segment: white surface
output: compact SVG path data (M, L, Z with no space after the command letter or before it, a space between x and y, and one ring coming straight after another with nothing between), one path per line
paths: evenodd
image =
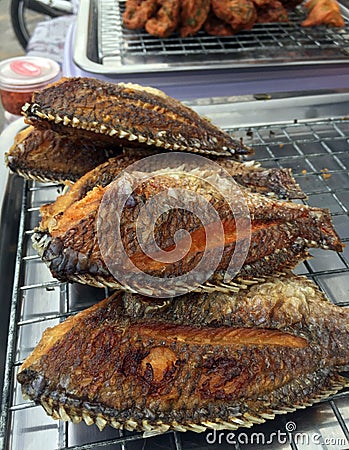
M24 122L24 118L20 118L15 121L6 127L0 136L1 159L0 166L0 207L1 205L0 214L1 219L1 213L4 195L6 187L9 171L5 164L5 154L10 148L13 144L16 134L25 126Z

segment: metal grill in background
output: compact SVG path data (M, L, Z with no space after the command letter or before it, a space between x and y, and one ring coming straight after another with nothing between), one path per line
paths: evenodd
M99 450L174 449L178 450L201 449L223 450L227 449L256 450L264 448L279 450L344 450L349 448L349 390L344 390L330 399L303 410L288 414L249 429L240 429L235 432L179 433L170 432L159 436L143 438L141 434L107 428L100 432L96 426L87 427L84 423L74 424L54 421L46 415L42 408L22 399L16 376L19 366L38 342L44 330L57 324L68 316L91 305L108 294L105 290L92 288L76 284L62 284L53 279L46 267L37 256L31 245L32 229L39 223L39 209L42 204L53 201L57 195L57 186L30 182L23 186L16 273L14 281L8 350L4 389L5 393L1 422L5 435L3 449L20 450L58 449L83 450L92 449ZM298 266L296 272L306 274L315 281L333 302L342 307L349 307L349 153L348 149L349 119L332 119L272 124L230 131L255 147L258 158L265 167L291 167L299 183L308 196L306 204L330 208L335 226L346 247L342 254L330 251L312 250L314 258ZM293 429L292 438L286 431Z
M241 64L254 62L252 64L304 61L308 63L315 61L345 61L349 54L349 10L342 6L342 13L346 23L343 29L322 26L302 28L301 23L306 18L306 13L303 7L299 7L293 11L289 11L289 23L279 23L257 24L250 30L245 30L233 36L225 37L210 36L202 30L193 37L181 38L177 33L165 39L152 36L143 31L127 30L122 23L122 15L125 10L125 0L92 0L93 9L98 19L97 31L98 52L97 57L99 64L104 60L119 61L120 66L132 66L127 68L131 71L133 65L139 68L139 64L153 66L159 64L159 70L166 70L167 65L178 63L182 66L197 64L203 66L211 63L220 64Z

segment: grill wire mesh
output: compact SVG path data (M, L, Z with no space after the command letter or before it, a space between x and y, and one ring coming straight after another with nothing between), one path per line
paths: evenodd
M5 434L4 449L18 450L59 449L83 450L92 449L118 449L122 450L145 449L261 449L322 449L343 450L349 448L349 390L344 390L331 398L303 411L298 411L254 427L250 430L242 429L233 432L221 432L214 438L212 434L176 433L170 432L163 435L144 439L141 434L107 428L100 432L95 426L87 427L84 423L74 424L52 421L41 408L22 399L19 386L15 380L19 366L37 343L45 329L58 323L71 314L87 307L108 294L105 290L73 284L60 283L52 277L31 246L32 229L39 223L39 206L54 200L59 192L56 185L24 182L16 271L14 281L6 373L4 390L5 394L1 422ZM273 124L230 131L237 137L241 137L255 147L258 158L265 167L279 166L292 168L297 180L308 196L306 203L315 206L327 206L331 211L334 224L344 243L349 243L349 154L348 150L349 120L340 118L334 119ZM333 302L342 307L349 307L349 244L342 254L330 251L312 250L314 258L297 266L296 272L305 274L314 280ZM290 422L295 423L296 429L303 437L282 434L279 440L271 433L284 432ZM269 443L261 441L261 436L253 438L253 433L261 433ZM315 443L308 439L316 435L321 437Z
M182 65L193 63L202 64L217 61L223 62L232 61L239 63L246 61L260 62L281 60L286 61L304 60L308 62L313 60L340 59L347 59L349 52L349 26L347 9L342 12L345 22L345 28L332 28L324 26L310 27L302 27L301 23L306 17L305 9L301 6L289 12L289 23L261 23L255 24L252 30L245 30L233 36L223 37L210 36L202 30L193 37L182 38L176 33L165 39L161 39L150 35L143 30L129 30L124 27L122 21L122 16L125 10L125 1L107 0L100 0L95 4L98 20L98 55L101 62L105 58L119 58L120 65L173 63L178 62Z

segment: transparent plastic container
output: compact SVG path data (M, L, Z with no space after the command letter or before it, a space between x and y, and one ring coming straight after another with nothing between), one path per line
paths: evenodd
M31 100L32 93L59 79L61 76L61 70L59 64L53 60L46 58L29 56L11 58L0 62L0 93L1 101L5 111L11 115L20 116L23 105Z

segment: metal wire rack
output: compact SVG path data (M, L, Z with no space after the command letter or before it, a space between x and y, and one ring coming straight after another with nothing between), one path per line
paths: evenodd
M326 401L315 405L304 411L298 411L254 427L250 430L240 429L235 434L227 432L194 434L169 432L163 435L144 439L140 433L122 432L109 428L99 432L96 427L88 427L83 423L75 425L54 421L39 407L22 399L16 376L21 361L30 353L47 327L57 324L68 316L103 298L109 292L75 284L62 284L55 280L33 250L31 244L32 231L39 221L39 209L42 204L53 201L57 195L57 186L25 181L21 194L21 210L19 224L18 243L9 326L9 333L1 417L0 446L3 450L60 449L78 450L99 449L113 450L160 449L188 450L193 449L246 449L255 450L263 448L283 450L321 449L344 450L349 448L349 390L344 390ZM250 142L255 147L258 158L265 167L274 166L292 167L297 180L308 196L306 203L330 208L335 226L344 243L349 243L349 121L345 118L320 120L294 121L281 124L270 124L230 131ZM349 307L349 244L342 253L317 250L312 252L315 257L299 265L296 271L312 278L326 293L331 300L342 307ZM293 433L286 433L292 427Z
M346 60L349 52L349 41L348 10L343 7L342 13L345 19L346 24L343 29L330 28L325 26L311 27L302 27L301 23L306 17L305 10L301 7L289 12L289 23L258 23L249 31L245 30L233 36L224 37L210 36L202 30L193 37L182 38L176 33L167 38L162 39L150 35L143 30L128 30L123 25L122 16L125 10L125 0L102 0L95 3L93 8L96 12L98 20L97 36L98 48L97 58L99 62L105 59L118 59L121 66L129 66L141 64L150 65L171 65L177 62L183 67L187 64L195 64L205 65L211 62L223 64L227 62L240 64L246 62L260 63L281 61L285 62L321 60Z

